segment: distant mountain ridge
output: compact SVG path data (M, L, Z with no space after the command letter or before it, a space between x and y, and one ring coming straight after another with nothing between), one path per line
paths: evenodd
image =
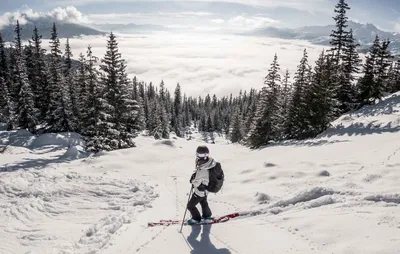
M297 39L310 41L311 43L321 45L329 45L331 31L335 29L335 25L328 25L326 26L307 26L294 29L270 27L258 29L244 34L245 35L264 36L285 39ZM400 33L383 31L374 25L369 23L365 24L349 21L348 24L348 29L353 28L353 35L360 45L362 50L366 50L373 42L377 34L382 39L391 39L390 49L396 52L400 52Z
M89 27L83 25L72 23L56 22L57 31L59 38L71 38L75 36L88 35L101 35L105 34L105 33ZM28 21L28 24L20 25L21 29L21 39L24 40L31 39L35 25L38 27L39 33L43 39L48 39L51 37L51 33L53 25L53 22L47 21L42 21L38 22ZM0 31L2 35L4 41L14 41L15 34L14 32L15 28L15 24L14 24L3 27Z
M105 32L110 32L112 31L124 33L139 32L161 31L166 31L170 29L161 25L144 24L142 25L132 23L126 24L113 24L105 23L103 24L95 24L91 25L91 27L97 30Z

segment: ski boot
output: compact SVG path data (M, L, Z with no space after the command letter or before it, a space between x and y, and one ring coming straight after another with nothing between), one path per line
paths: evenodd
M202 220L201 221L206 224L210 223L214 220L213 219L211 216L207 217L202 216Z
M200 223L200 221L195 220L192 218L193 219L189 219L187 222L188 225L195 225Z

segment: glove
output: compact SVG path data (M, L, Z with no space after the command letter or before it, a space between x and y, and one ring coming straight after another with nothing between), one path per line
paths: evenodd
M196 177L196 173L193 173L191 177L189 182L192 183L192 182L195 178Z
M201 184L196 188L200 191L205 191L207 186L203 184Z

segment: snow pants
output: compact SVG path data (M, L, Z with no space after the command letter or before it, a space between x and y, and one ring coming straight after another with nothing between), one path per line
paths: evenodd
M202 216L205 217L211 217L212 213L209 207L207 199L207 196L201 197L198 196L194 193L187 205L187 208L191 214L193 220L201 221L201 216L198 209L197 210L196 205L198 205L200 203L202 210Z

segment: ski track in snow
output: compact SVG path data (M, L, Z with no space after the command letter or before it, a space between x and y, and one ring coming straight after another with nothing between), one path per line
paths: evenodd
M0 210L2 215L0 219L0 235L9 234L15 235L13 240L26 247L31 253L36 253L35 248L44 248L37 253L86 253L95 253L109 242L111 236L123 225L130 222L137 212L142 211L157 195L152 188L141 182L131 179L117 179L108 176L90 175L82 175L75 171L66 170L61 164L57 165L57 158L62 158L64 149L56 147L34 148L12 147L6 151L10 156L8 164L3 165L3 169L0 173ZM11 244L0 244L0 253L25 253L21 250L15 251ZM21 161L14 160L14 156L20 154L23 150L28 150L30 155ZM34 160L48 160L49 155L54 158L51 164L45 165L35 164ZM66 236L70 228L80 228L81 233L72 237ZM19 165L32 162L33 169L18 170ZM83 162L89 163L93 158L87 158L78 165L77 171ZM57 231L51 227L55 221L58 226ZM47 242L47 248L42 246Z

